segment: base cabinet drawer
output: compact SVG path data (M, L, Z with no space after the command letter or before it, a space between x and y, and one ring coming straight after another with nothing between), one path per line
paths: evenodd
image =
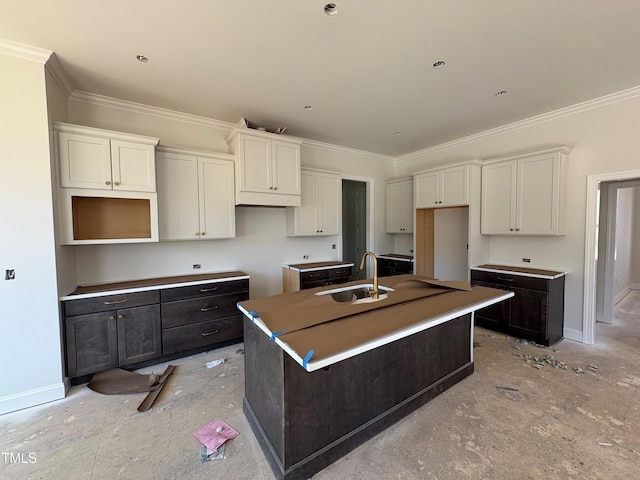
M242 315L217 320L187 325L163 330L163 353L167 355L182 351L186 351L201 347L235 339L242 339L243 335L243 330Z
M203 322L235 315L238 314L237 303L248 299L247 292L240 293L200 298L170 302L162 304L162 328L167 329L195 323Z

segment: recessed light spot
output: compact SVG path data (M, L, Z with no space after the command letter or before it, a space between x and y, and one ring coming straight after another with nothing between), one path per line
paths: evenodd
M496 97L500 97L505 95L509 92L505 91L507 90L503 90L498 92L495 94Z
M312 108L312 106L310 105L305 105L304 108L306 110L311 110Z
M433 66L434 69L438 69L444 67L446 64L446 62L441 60L434 63Z
M337 5L334 3L329 3L324 6L324 13L329 16L335 16L338 12Z
M139 62L144 63L149 63L149 58L143 55L136 55L136 58Z

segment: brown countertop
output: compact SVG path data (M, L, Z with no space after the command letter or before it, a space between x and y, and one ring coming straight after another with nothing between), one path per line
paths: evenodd
M326 261L322 262L314 262L295 264L291 264L287 265L287 267L294 270L303 271L323 270L323 269L339 267L344 266L354 266L354 264L352 263L340 261Z
M68 300L76 298L83 298L91 296L97 296L119 292L128 291L135 291L147 289L154 289L165 288L171 286L181 286L185 284L191 284L208 283L218 281L224 281L237 278L250 278L247 274L241 271L229 271L223 272L188 275L164 277L152 278L127 281L79 286L72 292L60 300Z
M471 270L490 271L494 271L531 276L547 278L556 278L567 274L568 272L543 269L539 269L528 267L521 267L492 264L484 264L476 267L472 267Z

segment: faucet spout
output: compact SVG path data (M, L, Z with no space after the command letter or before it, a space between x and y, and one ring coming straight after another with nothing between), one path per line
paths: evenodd
M379 295L378 282L377 259L373 252L367 250L363 255L360 266L360 270L364 270L366 263L366 257L371 256L373 263L373 272L374 276L373 281L373 291L371 292L373 299L377 300Z

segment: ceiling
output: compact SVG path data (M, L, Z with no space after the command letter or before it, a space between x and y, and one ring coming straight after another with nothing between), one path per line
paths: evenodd
M53 51L77 90L235 123L243 117L265 128L287 127L286 134L395 157L547 112L640 85L640 1L636 0L455 0L334 0L338 13L332 16L324 14L325 0L55 0L0 0L0 37ZM135 55L147 56L149 63L138 62ZM447 63L440 69L432 67L438 60Z

